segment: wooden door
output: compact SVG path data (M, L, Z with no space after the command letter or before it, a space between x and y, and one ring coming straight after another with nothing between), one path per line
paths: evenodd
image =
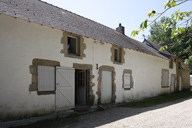
M63 67L56 67L56 110L67 109L74 108L75 104L74 100L75 94L75 70L73 68Z
M75 77L75 82L76 80L75 85L75 103L77 104L81 104L86 105L87 103L87 74L86 70L76 70Z
M101 103L111 103L112 99L112 72L108 71L102 71L101 87Z
M179 91L182 91L182 79L180 75L179 78Z
M175 75L171 75L171 93L173 93L175 89Z

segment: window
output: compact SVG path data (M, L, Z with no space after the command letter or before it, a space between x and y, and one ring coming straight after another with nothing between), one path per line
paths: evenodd
M124 88L131 88L131 74L129 73L124 73Z
M112 52L111 58L111 62L113 62L113 64L117 64L121 65L125 63L125 57L124 59L125 53L125 52L123 48L124 47L114 46L114 44L111 48L111 54Z
M169 68L171 68L172 70L173 66L173 58L170 58L169 64Z
M82 59L87 56L85 54L84 52L86 48L86 43L85 45L84 40L82 36L66 32L65 33L64 31L63 36L61 40L62 45L63 43L63 49L61 49L60 53L63 53L64 55L64 57L68 57L78 59Z
M38 91L54 91L55 89L55 67L47 66L38 66Z
M121 53L120 50L121 52L120 48L114 48L114 62L122 63L121 62Z
M114 61L116 62L120 62L119 49L115 48L114 51Z
M131 90L129 89L133 88L133 81L132 74L132 70L128 69L124 69L123 71L122 80L123 85L122 83L122 88L124 88L124 90Z
M68 35L67 41L68 39L68 54L77 55L78 55L78 49L77 38L69 36Z
M165 69L163 69L162 72L162 87L168 87L169 77L169 71Z

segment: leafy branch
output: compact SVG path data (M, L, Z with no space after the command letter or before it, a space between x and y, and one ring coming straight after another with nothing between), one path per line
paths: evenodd
M164 9L165 9L164 11L160 13L155 13L157 12L156 11L152 9L147 15L149 18L149 19L147 19L141 23L139 29L137 30L132 31L131 36L136 37L134 36L138 35L141 30L144 31L147 27L152 25L155 22L167 11L172 8L180 5L189 1L191 0L168 0L167 3L164 4ZM173 32L172 33L172 38L178 34L179 33L180 33L186 29L183 27L179 28L180 25L185 24L187 28L188 26L189 21L191 26L192 24L192 11L186 12L180 12L180 10L177 11L174 11L176 12L171 15L171 21L176 23L177 22L184 20L186 20L180 24L176 25L179 27L176 29L175 28ZM167 24L162 24L162 28L163 26L165 31L169 28L171 28L170 23L165 23ZM151 18L152 18L156 15L155 14L158 16L152 21L150 21L150 17ZM184 19L187 17L189 19ZM150 22L149 24L147 23Z

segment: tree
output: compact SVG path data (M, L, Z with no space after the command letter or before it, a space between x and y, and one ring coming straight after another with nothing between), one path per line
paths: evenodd
M149 40L153 42L158 44L158 43L162 41L166 43L167 44L171 44L175 42L175 39L171 39L171 33L172 31L175 27L175 23L173 23L172 24L171 19L167 17L163 17L159 20L161 21L156 22L156 20L150 27L150 31L149 29L150 35L148 37ZM163 27L160 25L164 23L171 23L171 24L173 27L168 29L165 31L164 32L164 27Z
M187 60L186 58L184 63L188 65L189 65L189 66L191 70L190 74L192 74L192 54Z
M173 43L169 44L169 48L173 54L177 56L177 57L182 59L183 61L184 59L184 63L188 65L189 65L189 66L191 70L191 75L192 73L192 26L187 28L186 27L185 31L184 31L180 34L179 34L175 37L173 38L177 40L175 41L178 43Z
M171 19L166 17L163 17L159 20L161 21L156 22L152 25L150 27L150 34L147 39L155 43L159 43L161 41L165 42L167 46L167 50L170 51L179 58L183 60L184 60L185 64L189 65L192 70L192 25L191 27L187 27L184 31L173 38L171 38L171 34L173 29L174 29L175 23L170 22ZM169 22L171 23L173 27L168 29L165 31L161 24L164 23L166 23ZM192 72L191 73L192 75Z
M139 31L143 30L143 31L149 26L153 24L158 19L167 11L172 8L176 6L178 6L182 4L187 2L191 2L191 0L168 0L164 5L164 11L160 13L156 13L156 11L152 9L147 15L149 18L150 19L147 19L141 23L139 29L137 30L132 31L131 36L134 36L139 34ZM192 25L192 11L186 12L180 12L180 10L178 10L170 16L171 20L171 22L175 22L178 23L177 26L177 28L173 29L172 34L171 32L172 38L173 38L179 34L180 34L190 25ZM166 29L172 28L170 21L169 23L163 23L162 26L165 30L166 32ZM154 18L152 17L155 17L155 19L151 21L150 18Z

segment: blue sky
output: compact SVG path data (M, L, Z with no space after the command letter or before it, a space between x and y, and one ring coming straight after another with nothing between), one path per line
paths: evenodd
M62 8L82 16L95 21L111 28L115 29L118 25L120 22L125 28L125 34L130 37L131 32L139 27L141 22L145 20L147 18L146 16L147 14L152 8L158 12L162 12L164 8L163 9L163 4L168 0L93 0L45 0L41 0L46 2ZM192 1L185 3L180 6L174 8L165 13L165 16L169 16L175 11L179 9L182 11L187 11L191 10L192 6ZM144 41L142 35L145 34L146 36L149 35L149 28L143 32L141 31L139 35L134 38L135 39L140 41Z

